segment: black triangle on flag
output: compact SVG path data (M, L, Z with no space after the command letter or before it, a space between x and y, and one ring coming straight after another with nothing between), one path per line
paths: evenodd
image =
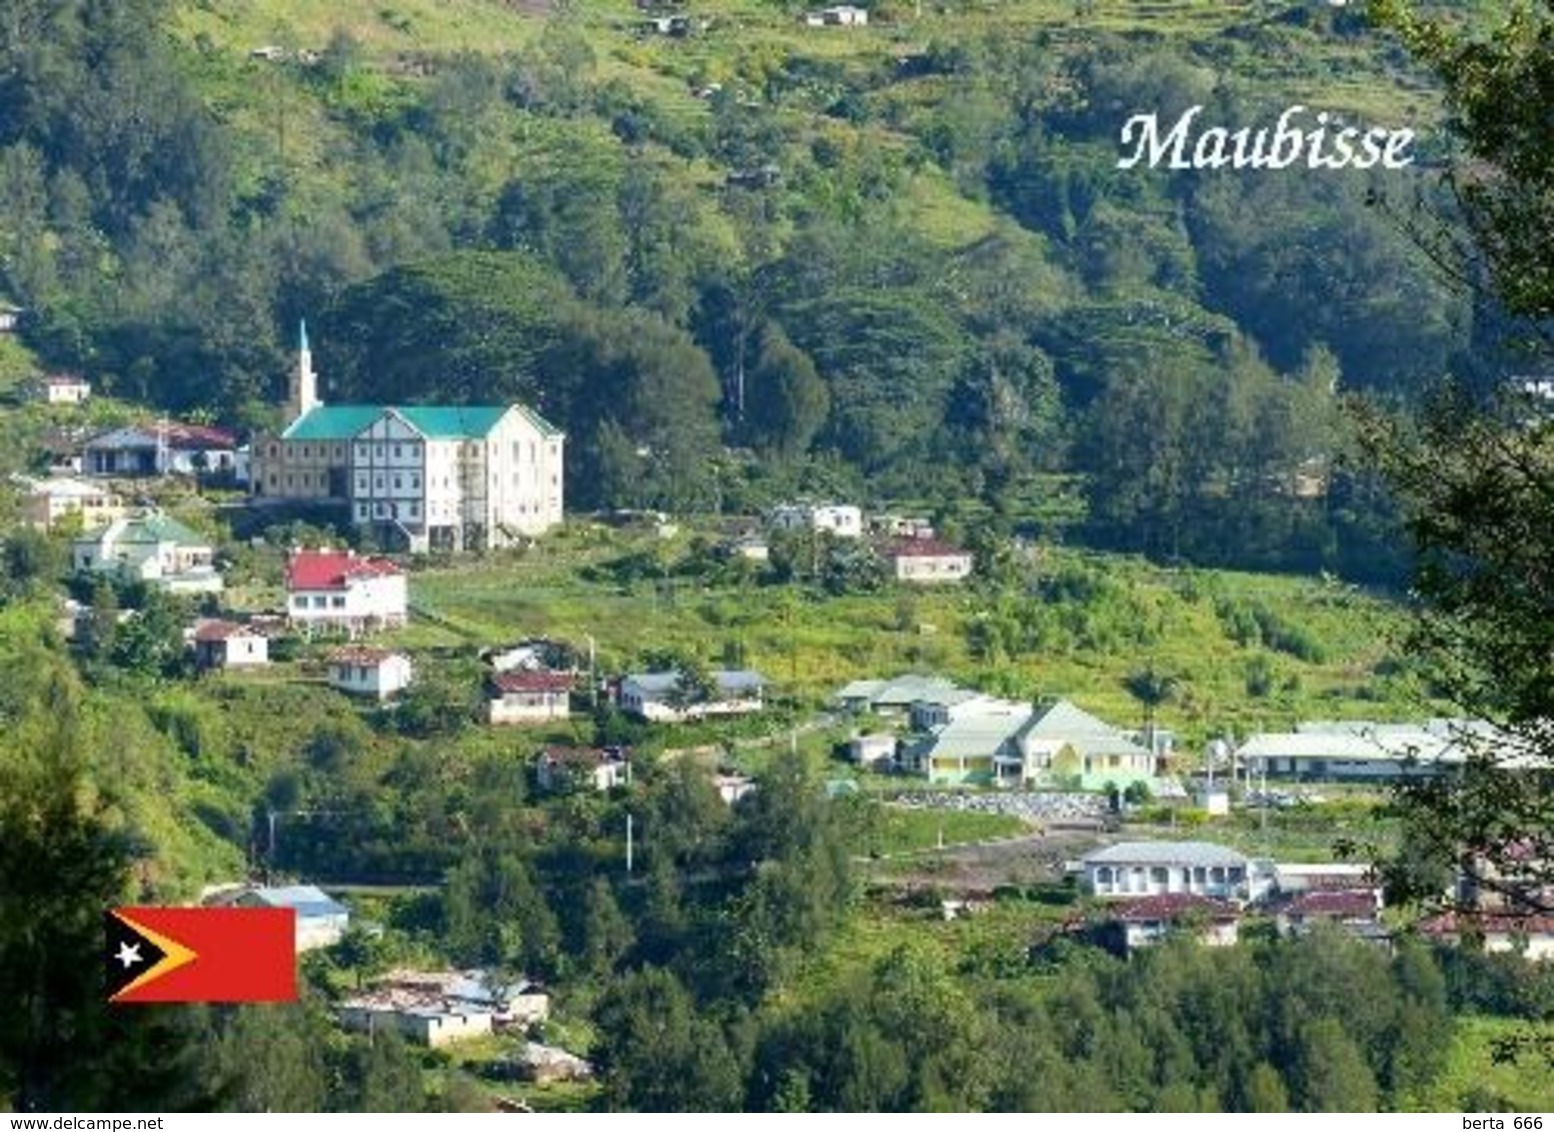
M105 946L104 953L106 988L107 997L111 999L122 991L131 983L152 969L168 955L164 950L130 924L113 913L105 913Z

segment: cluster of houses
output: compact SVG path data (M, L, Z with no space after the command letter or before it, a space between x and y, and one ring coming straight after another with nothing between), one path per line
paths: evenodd
M1247 916L1271 917L1282 935L1298 935L1324 924L1373 943L1390 947L1393 934L1383 918L1383 890L1369 866L1358 864L1285 864L1262 858L1250 858L1231 848L1202 841L1139 841L1114 844L1097 850L1070 867L1080 877L1083 890L1101 904L1086 921L1072 923L1069 928L1125 955L1175 932L1190 932L1209 947L1234 945ZM1472 935L1488 952L1518 951L1530 959L1554 958L1554 917L1547 914L1549 891L1531 899L1458 892L1455 911L1425 918L1414 927L1426 939L1455 944Z
M1171 750L1171 735L1158 729L1149 739L1108 724L1064 699L1035 705L1007 700L958 686L945 678L909 674L886 680L857 680L840 689L832 699L842 711L904 727L904 733L877 731L856 737L849 746L852 757L862 765L920 774L936 785L980 784L1018 787L1057 786L1097 789L1110 785L1122 789L1135 782L1158 786L1162 762Z
M109 494L77 479L126 479L157 476L182 476L246 486L253 506L302 503L338 511L383 546L412 552L472 550L508 546L543 533L562 521L564 433L526 405L456 406L326 405L322 400L304 325L285 410L286 425L278 434L260 433L243 447L231 431L165 419L113 428L69 447L55 476L26 484L26 508L51 523L70 509L95 522L88 501ZM77 404L91 395L89 383L57 376L42 384L40 398L54 404Z
M895 581L917 584L951 583L963 581L973 573L974 555L935 537L933 526L927 519L886 514L867 516L856 505L831 503L786 503L773 508L766 516L766 530L771 533L815 533L841 540L870 539ZM766 561L770 555L770 543L757 532L748 532L728 544L729 553L757 561Z
M893 678L856 680L833 694L834 705L862 722L871 719L849 743L849 755L860 767L920 774L934 784L1097 789L1142 783L1156 793L1176 782L1166 767L1176 748L1173 734L1161 728L1130 729L1115 726L1062 699L1034 704L1009 700L959 686L943 677L909 674ZM1482 720L1434 719L1419 723L1315 722L1298 724L1292 731L1256 733L1234 746L1219 740L1210 747L1208 766L1250 783L1259 775L1289 782L1383 782L1461 765L1469 756L1491 753L1499 767L1546 766L1546 761L1516 748L1513 738ZM1203 796L1224 803L1225 793L1211 788Z
M537 984L521 979L508 984L489 971L416 971L400 970L376 979L370 988L339 1003L336 1012L343 1028L370 1033L394 1030L415 1043L434 1048L512 1028L524 1028L549 1018L549 997Z
M420 1044L435 1047L513 1027L523 1027L545 1020L549 1014L549 995L525 978L506 983L487 971L420 971L398 970L375 980L369 988L340 1002L336 1011L343 1027L370 1033L391 1029ZM206 890L201 900L202 905L291 909L295 914L295 946L298 954L338 944L350 924L350 910L313 885L272 886L233 883ZM567 1073L586 1076L576 1065L566 1065Z

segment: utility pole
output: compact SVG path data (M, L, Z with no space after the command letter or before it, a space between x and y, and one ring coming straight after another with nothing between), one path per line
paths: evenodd
M626 816L626 871L629 877L633 870L633 816L628 812Z

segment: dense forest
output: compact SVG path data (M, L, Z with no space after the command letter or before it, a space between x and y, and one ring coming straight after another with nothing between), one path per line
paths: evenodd
M116 396L251 427L275 422L298 318L312 319L327 400L528 400L569 430L569 498L579 507L646 504L737 512L799 490L929 502L978 497L999 524L1210 564L1337 570L1368 581L1399 577L1385 500L1352 460L1340 400L1348 392L1406 404L1452 369L1489 372L1494 331L1424 265L1391 203L1436 192L1427 166L1442 156L1429 84L1356 13L1269 4L1240 9L1206 33L1075 18L1022 35L953 13L849 51L717 25L689 43L643 44L623 11L564 6L543 20L510 14L511 50L387 53L340 28L303 61L251 59L243 41L189 33L169 0L18 0L0 23L0 293L25 308L24 340L43 366L84 371ZM1422 167L1402 173L1327 175L1117 170L1117 127L1140 107L1169 116L1198 103L1214 121L1263 122L1313 84L1340 107L1421 127ZM207 2L197 10L231 22L230 6ZM784 27L792 15L756 7Z

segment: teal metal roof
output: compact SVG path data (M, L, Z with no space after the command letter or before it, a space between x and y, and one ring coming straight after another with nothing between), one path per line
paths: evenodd
M313 408L289 426L282 435L284 440L344 441L352 439L386 411L393 411L430 440L471 439L487 436L508 410L509 406L394 406L372 405L326 405ZM517 405L518 411L545 436L560 436L561 431L525 406Z
M281 436L286 440L331 441L348 441L380 416L384 407L365 405L326 405L313 408L293 422Z
M394 410L429 439L458 439L482 437L488 434L508 411L508 406L469 406L451 407L405 406Z
M204 539L184 524L168 516L158 513L127 521L120 541L127 543L171 543L186 547L200 547L208 545L209 540Z

